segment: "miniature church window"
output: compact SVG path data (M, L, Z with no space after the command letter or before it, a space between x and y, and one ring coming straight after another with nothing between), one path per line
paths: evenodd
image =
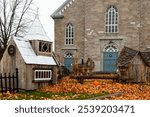
M45 42L39 42L39 51L42 52L46 52L50 53L51 51L51 43Z
M106 13L106 32L109 33L114 33L118 32L118 9L114 6L111 5L111 6L107 8Z
M74 29L72 24L70 23L68 23L65 28L66 30L65 34L66 32L65 36L65 40L66 38L65 43L67 45L72 45L74 42Z

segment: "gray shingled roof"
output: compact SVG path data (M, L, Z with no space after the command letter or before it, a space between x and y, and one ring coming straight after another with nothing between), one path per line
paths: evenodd
M143 52L137 51L133 49L126 47L124 47L120 53L120 54L117 60L117 64L119 67L124 66L124 67L128 67L134 58L134 57L138 55L141 56L142 59L147 66L150 66L150 52Z
M127 47L124 47L120 53L120 54L117 60L117 65L119 66L123 66L128 67L128 66L131 62L131 61L138 53L138 51L132 49Z
M144 62L150 67L150 52L141 52L141 56Z

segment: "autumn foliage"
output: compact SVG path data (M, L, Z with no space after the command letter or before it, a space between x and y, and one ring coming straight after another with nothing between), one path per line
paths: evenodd
M67 93L65 92L82 93L95 94L99 94L105 92L107 92L111 94L118 92L120 92L123 94L120 96L116 96L108 98L106 99L121 100L143 100L150 99L150 86L147 84L123 84L115 82L111 80L85 80L84 84L80 84L76 79L72 79L68 77L65 77L61 82L56 85L51 85L45 88L41 89L43 91L48 92L52 92L57 93L62 92Z
M89 97L85 97L88 95L89 96L90 95L100 96L102 94L106 94L104 95L110 94L114 94L118 93L122 95L112 96L110 96L106 98L102 98L96 97L96 99L115 100L149 100L150 98L150 84L124 84L120 83L110 80L102 80L88 79L84 80L84 83L82 84L78 83L78 81L69 77L64 77L58 84L54 85L50 85L44 88L40 89L38 90L40 91L33 91L32 94L22 93L21 92L19 93L11 94L8 90L5 94L4 92L4 95L0 94L0 99L34 99L51 100L49 99L56 100L60 100L73 99L77 98L81 96L81 94L88 94L86 95L84 95L84 99L89 99ZM44 95L40 94L43 93L44 93ZM45 94L46 92L46 96ZM37 97L38 95L38 99Z

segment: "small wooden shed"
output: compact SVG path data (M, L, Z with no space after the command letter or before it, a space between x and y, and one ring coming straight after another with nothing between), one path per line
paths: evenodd
M120 80L124 80L130 82L143 82L145 83L150 82L150 52L140 52L130 48L126 47L124 47L121 52L119 56L117 61L117 65L119 69L120 76Z
M34 90L48 85L51 83L57 83L57 63L53 55L52 48L52 42L48 36L47 36L41 23L39 19L38 15L37 15L25 37L14 37L9 41L8 46L5 52L1 61L1 65L0 67L1 73L14 73L16 68L18 68L19 76L19 87L20 89L29 90Z

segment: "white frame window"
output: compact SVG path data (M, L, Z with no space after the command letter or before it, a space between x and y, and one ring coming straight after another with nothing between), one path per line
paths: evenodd
M40 81L43 80L41 81L47 80L51 80L52 78L52 70L35 70L34 73L34 80L39 81Z
M118 9L114 6L111 5L111 6L107 8L106 13L106 27L105 25L106 29L106 32L109 33L117 33L118 31Z
M74 29L72 24L70 23L68 23L65 28L65 44L68 45L73 45L74 43Z

